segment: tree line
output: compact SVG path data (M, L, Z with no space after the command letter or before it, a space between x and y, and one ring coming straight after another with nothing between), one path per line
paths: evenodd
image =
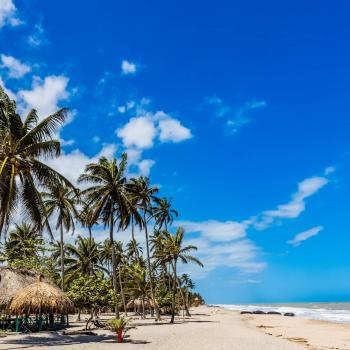
M23 120L17 112L16 105L0 86L0 237L5 238L1 251L1 260L8 265L36 269L44 273L59 285L75 302L77 307L99 309L105 307L114 308L118 319L121 307L126 313L130 302L139 303L143 318L147 308L156 314L158 320L162 312L171 312L171 322L174 322L175 313L181 306L189 316L188 306L194 302L199 303L204 302L200 295L192 292L194 286L188 274L178 275L178 263L204 265L191 253L198 249L194 246L185 244L184 230L179 226L174 234L171 226L178 213L172 206L172 201L158 196L158 188L151 185L148 177L127 178L127 153L122 154L119 160L102 157L96 162L87 165L76 186L61 174L46 164L47 159L59 157L62 146L55 136L66 119L68 110L64 108L41 120L33 108ZM78 236L74 244L67 244L65 238L69 232L74 233L77 223L86 229L86 237ZM94 228L103 225L110 232L101 243L94 238ZM126 230L130 231L130 240L126 245L115 239L116 233ZM135 238L135 229L144 233L144 248ZM13 223L20 210L22 222ZM44 240L44 232L48 233L50 241ZM54 237L54 230L60 235L57 241Z

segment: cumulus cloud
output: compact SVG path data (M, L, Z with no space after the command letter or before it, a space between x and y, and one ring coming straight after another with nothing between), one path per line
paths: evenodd
M117 136L121 138L125 147L130 147L134 146L138 148L143 149L152 148L154 139L156 137L157 131L153 120L151 115L147 113L147 115L136 117L130 119L127 124L120 128L116 132Z
M310 238L319 234L324 228L323 226L317 226L305 231L298 234L291 240L287 241L287 243L295 247L298 246L304 241Z
M232 268L241 273L256 273L261 271L267 266L265 262L261 260L261 253L259 247L253 242L247 238L247 234L248 224L234 221L228 221L209 220L205 221L176 221L175 226L184 228L186 233L185 238L187 244L195 245L198 249L197 255L205 264L204 270L196 267L190 267L191 271L197 278L205 277L210 271L223 266Z
M123 75L131 75L136 73L137 69L137 65L134 63L127 60L123 60L121 64L121 71Z
M306 202L305 204L305 199L315 194L326 185L330 182L326 177L315 177L307 178L299 183L297 192L293 194L291 199L287 204L278 205L276 209L272 210L264 211L255 221L255 227L259 229L264 229L268 227L277 219L291 219L299 217L301 213L305 210Z
M1 54L0 59L1 57L1 67L7 69L8 71L8 77L17 79L22 77L26 74L31 70L30 66L27 65L21 62L17 59L12 56L4 55L6 54Z
M51 75L53 76L48 76L43 80L37 77L33 79L32 89L28 90L20 90L17 95L21 98L24 103L24 109L35 108L38 112L39 118L43 118L53 113L59 109L58 103L65 100L69 98L70 94L67 88L69 80L67 77L61 75L59 76Z
M114 157L118 147L114 144L107 144L101 149L99 153L91 157L82 152L78 148L68 153L64 153L58 158L53 159L49 159L46 163L53 168L59 172L74 184L77 184L77 180L80 175L84 170L87 164L94 162L97 162L100 157L104 156L108 158Z
M18 18L17 13L17 9L13 1L14 0L1 0L0 3L0 29L4 27L6 25L12 26L16 26L22 24L22 21Z
M165 112L158 112L158 116L161 113L161 117L159 119L159 123L158 125L160 133L159 136L159 140L162 142L172 142L177 143L192 138L191 130L185 127L177 120L164 113Z
M117 136L122 139L123 145L128 148L133 147L140 149L147 149L153 147L155 139L158 137L160 142L169 142L178 143L186 140L192 137L191 131L180 123L181 122L162 111L158 111L154 113L150 112L145 112L143 109L144 114L139 115L130 119L125 125L118 129L116 131Z

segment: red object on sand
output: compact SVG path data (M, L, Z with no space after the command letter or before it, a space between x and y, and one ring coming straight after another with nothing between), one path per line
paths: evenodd
M121 330L118 329L117 333L118 339L118 343L122 343L123 341L122 330L120 329Z

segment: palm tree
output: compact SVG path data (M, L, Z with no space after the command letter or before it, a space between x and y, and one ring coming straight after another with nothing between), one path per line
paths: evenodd
M47 221L47 216L38 187L60 182L73 189L72 184L64 177L40 160L54 158L60 156L60 142L54 139L58 129L66 120L67 109L61 109L39 122L36 110L32 109L24 120L16 112L16 101L11 101L0 85L0 237L7 228L13 217L16 210L19 205L23 211L24 215L30 219L37 230L41 232L45 224L52 239L53 237Z
M96 218L94 218L92 209L85 203L83 201L83 209L81 210L79 218L83 226L88 228L89 236L90 239L92 239L92 228L97 222Z
M118 271L118 279L124 310L127 317L127 312L123 286L121 273L121 269L122 265L126 262L127 258L124 253L123 246L122 242L118 241L114 241L114 249L116 261L116 268ZM103 244L102 248L100 251L100 261L107 265L107 271L111 277L111 273L110 269L112 260L112 253L113 249L111 247L110 239L106 239Z
M70 282L81 273L88 276L92 275L96 276L98 272L108 272L100 263L100 244L97 244L94 239L87 238L83 238L79 235L74 245L70 244L65 246L65 250L67 255L65 258L65 264L67 265L65 282L68 283Z
M140 253L138 249L137 250L137 245L135 237L135 224L141 232L143 225L143 221L142 217L139 212L138 199L137 195L136 197L133 190L134 186L134 181L132 180L126 184L126 189L128 194L129 200L129 204L127 208L127 214L124 219L125 221L125 227L129 226L131 222L131 232L132 240L131 240L134 244L131 246L135 248L133 252L135 260L140 260Z
M14 262L14 261L19 259L24 260L29 259L34 257L38 257L39 253L42 252L44 243L40 233L31 225L24 223L20 225L16 224L14 229L10 231L9 237L4 244L4 252L3 254L8 263Z
M130 295L133 300L140 300L142 305L142 318L145 318L145 301L149 299L149 284L147 281L147 272L144 266L142 266L138 262L125 267L125 271L127 279L127 283L128 291Z
M109 236L112 252L112 274L113 286L116 293L118 292L117 284L116 261L116 256L114 246L114 227L117 216L119 219L119 228L125 227L125 218L127 215L129 204L129 200L126 188L126 181L125 174L127 163L127 155L124 153L120 162L115 159L109 161L107 158L103 157L96 163L87 164L84 174L79 177L79 183L88 183L92 186L84 190L81 193L87 204L91 209L91 213L92 219L97 221L99 219L103 222L105 226L109 227ZM116 317L119 318L119 312L118 305L116 305Z
M176 300L176 294L178 281L177 274L177 264L179 260L185 264L192 262L202 267L204 266L198 259L193 256L188 254L192 251L196 251L198 247L191 245L184 246L184 229L181 227L179 227L174 235L167 231L162 231L163 238L161 243L158 247L154 254L156 258L160 261L171 263L173 271L173 283L172 306L172 312L171 319L170 323L174 323L175 318Z
M156 206L152 208L152 213L155 220L155 226L160 230L162 229L164 224L165 230L168 230L168 224L172 225L174 218L174 217L178 217L178 213L175 209L171 209L172 199L169 200L169 201L165 198L155 198L155 200Z
M127 245L126 248L127 252L127 256L130 261L135 262L140 262L140 256L142 256L143 251L142 247L135 239L131 239Z
M148 272L150 284L151 297L155 307L156 315L156 320L160 320L158 305L155 299L154 289L151 265L149 240L147 224L148 220L147 216L150 212L152 207L152 202L155 198L154 194L158 192L158 188L150 186L149 179L141 176L140 178L130 180L130 188L131 198L135 198L136 205L142 210L143 218L143 226L145 231L146 245L147 260Z
M76 207L80 203L76 195L76 191L69 188L59 183L49 187L51 192L43 192L42 195L48 217L51 217L57 213L56 230L60 229L60 247L61 277L61 289L64 290L64 248L64 230L68 233L71 229L73 233L75 229L75 218L80 217Z
M180 290L182 290L182 294L184 307L186 312L186 316L191 317L191 315L189 311L188 299L189 290L195 289L194 288L195 286L193 282L190 278L188 274L182 274L180 278L179 277L179 282Z

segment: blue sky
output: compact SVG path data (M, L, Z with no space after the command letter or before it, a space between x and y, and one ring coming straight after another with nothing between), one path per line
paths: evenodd
M350 127L349 83L350 67L349 23L350 5L345 1L200 1L87 1L0 0L0 80L23 113L31 107L37 108L41 117L63 105L71 108L70 120L58 134L64 144L62 158L49 163L74 181L86 164L102 155L113 156L125 151L129 152L130 174L149 175L152 182L159 185L163 195L174 198L173 205L180 213L179 222L188 232L188 242L195 243L206 266L203 270L191 268L198 289L211 303L306 301L345 301L350 299L349 229L350 195L349 171ZM106 232L100 227L95 235L102 237ZM119 234L127 239L128 232Z

